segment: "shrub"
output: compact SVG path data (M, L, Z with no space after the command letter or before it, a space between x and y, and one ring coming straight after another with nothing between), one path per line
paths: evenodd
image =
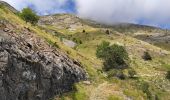
M29 8L24 8L20 14L19 14L21 18L27 22L31 22L30 23L35 25L38 21L39 20L39 16L37 16L35 12L34 12Z
M100 58L104 60L103 66L104 64L104 69L107 71L114 68L119 69L121 69L127 67L127 62L129 59L128 54L124 47L123 46L115 45L117 44L111 45L109 44L111 43L104 41L97 47L96 54L96 55L99 59Z
M83 30L82 32L85 33L87 31Z
M152 58L150 54L148 53L150 52L145 51L143 57L144 60L149 61L147 60L152 60Z
M108 30L106 30L106 34L110 34L110 31Z
M166 78L170 80L170 71L167 71Z
M136 76L136 71L134 69L130 69L129 71L128 69L128 73L130 78L134 78L135 74Z
M82 44L82 41L81 40L77 38L75 38L71 39L78 44Z

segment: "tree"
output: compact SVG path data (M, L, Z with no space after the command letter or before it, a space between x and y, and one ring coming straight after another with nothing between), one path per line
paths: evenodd
M129 59L128 54L124 47L122 46L117 45L117 44L112 45L111 46L109 42L103 41L97 48L96 52L96 56L99 58L103 59L104 61L104 68L105 70L109 70L114 68L121 69L127 67L127 62Z
M31 22L30 23L35 25L38 21L39 20L39 16L37 15L36 14L33 10L32 12L32 9L28 8L24 8L20 14L19 14L21 18L27 22Z

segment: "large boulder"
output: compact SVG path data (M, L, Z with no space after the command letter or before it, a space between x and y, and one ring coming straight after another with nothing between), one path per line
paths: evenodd
M62 52L51 47L42 39L35 36L35 34L31 33L30 30L28 32L25 28L20 31L25 30L23 35L23 33L18 35L14 32L15 28L13 25L0 23L0 79L0 100L47 100L52 97L68 91L72 90L73 84L80 81L81 80L85 80L86 78L86 74L82 67L80 63L70 58ZM8 28L10 30L9 32L3 31L4 28ZM1 26L5 25L5 27Z

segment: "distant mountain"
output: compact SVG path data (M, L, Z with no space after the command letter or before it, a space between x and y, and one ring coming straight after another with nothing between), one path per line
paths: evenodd
M87 19L82 19L75 15L69 14L54 14L56 15L51 15L43 16L41 17L38 24L43 27L49 31L53 31L54 35L55 30L58 29L58 31L61 30L65 30L72 33L77 32L76 30L80 30L83 31L83 29L96 28L97 28L119 32L121 34L125 34L139 39L156 45L165 49L169 49L170 45L170 32L169 30L165 30L157 27L142 25L127 23L118 23L113 25L109 25L100 23Z

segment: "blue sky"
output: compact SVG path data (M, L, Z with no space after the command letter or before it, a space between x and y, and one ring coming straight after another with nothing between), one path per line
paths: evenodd
M132 23L148 25L160 27L165 28L169 28L170 30L170 10L169 12L170 6L170 0L2 0L7 2L13 6L17 9L20 10L25 7L30 7L35 10L38 14L43 15L61 13L73 13L81 17L86 18L100 22L108 24L113 24L121 22L126 23Z
M30 7L31 8L35 11L40 15L54 14L57 13L76 13L75 3L74 0L2 0L7 2L16 8L17 10L21 10L26 7Z

